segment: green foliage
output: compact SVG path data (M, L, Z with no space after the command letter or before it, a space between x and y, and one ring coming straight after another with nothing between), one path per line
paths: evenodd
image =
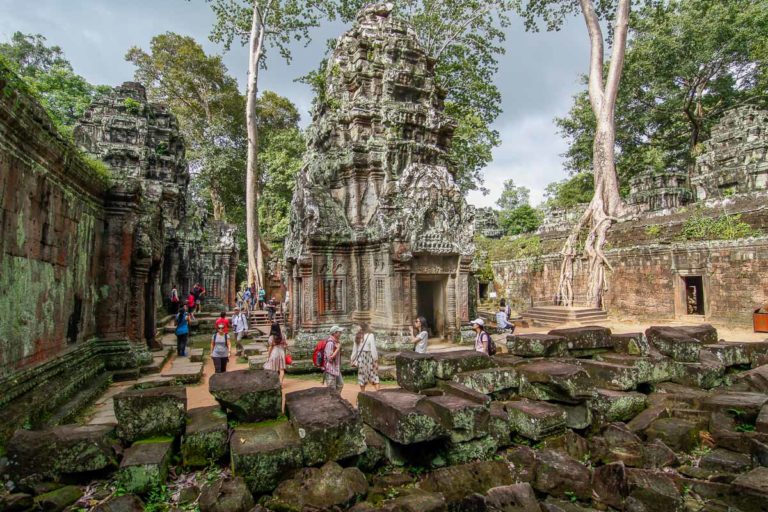
M646 227L645 232L647 236L654 238L660 235L662 231L662 227L659 225L650 225Z
M135 115L139 115L141 111L141 106L142 106L140 102L132 98L124 98L123 104L126 110L130 114Z
M81 76L76 74L58 46L46 46L46 38L40 34L34 35L15 32L8 43L0 43L0 55L6 65L23 80L29 91L38 98L58 128L66 135L70 132L66 127L71 127L81 117L88 106L97 95L110 89L105 86L95 86L89 83Z
M144 508L144 512L164 512L170 510L172 498L172 494L166 485L162 485L151 490L147 497Z
M591 201L594 190L594 180L592 174L588 172L580 172L565 180L548 184L545 189L546 206L550 208L570 208L579 204L588 203Z
M499 199L495 202L499 208L503 210L513 210L523 205L529 204L530 192L529 188L515 186L514 181L515 180L509 179L504 182L504 188Z
M102 179L104 183L108 185L111 181L112 175L110 168L102 160L94 158L84 152L80 152L80 156L91 169Z
M534 208L527 204L524 204L512 210L502 210L499 214L499 223L508 235L515 235L534 232L541 224L543 218L543 214L541 210Z
M513 237L503 237L500 239L491 239L478 235L475 239L475 243L478 250L486 252L491 263L492 262L533 257L537 257L543 255L541 240L537 235L525 235Z
M704 216L702 210L697 210L687 219L683 225L680 235L680 240L734 240L753 236L757 236L761 233L746 223L740 220L741 216L738 214L733 215L723 214L717 217L710 217Z

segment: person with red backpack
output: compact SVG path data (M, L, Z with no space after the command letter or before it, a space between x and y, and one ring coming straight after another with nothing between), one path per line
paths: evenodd
M338 394L340 394L344 384L341 372L341 346L340 339L343 328L336 325L331 328L329 337L325 340L324 355L324 363L323 368L325 385Z
M491 337L485 329L484 325L484 321L481 317L471 322L472 326L476 333L475 350L479 352L485 353L491 356L495 355L497 350L494 342Z

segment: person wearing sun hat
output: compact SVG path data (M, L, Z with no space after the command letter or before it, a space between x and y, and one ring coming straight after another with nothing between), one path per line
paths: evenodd
M477 318L471 322L472 326L476 333L475 348L476 351L488 354L489 352L489 342L490 336L485 330L484 324L484 320L481 318Z
M338 325L334 325L330 330L328 339L327 339L324 351L324 373L325 385L337 393L340 394L344 384L341 372L341 348L340 337L344 329Z

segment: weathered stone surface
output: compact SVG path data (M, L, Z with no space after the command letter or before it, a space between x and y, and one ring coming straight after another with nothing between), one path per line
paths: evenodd
M489 413L489 420L488 427L489 433L496 441L497 445L501 448L508 446L512 444L511 435L511 428L509 416L503 404L494 400L490 405Z
M561 452L579 461L583 461L591 455L589 449L588 440L569 429L562 434L555 436L548 437L541 443L541 447Z
M441 396L431 396L422 401L420 405L431 416L437 419L444 430L448 432L449 438L453 443L459 443L486 436L489 432L489 406L454 395L446 394Z
M300 439L289 422L266 422L262 425L256 424L251 426L235 428L231 438L230 447L233 474L244 479L250 491L254 494L270 492L292 471L301 467L303 463L302 450Z
M344 468L333 462L328 462L320 468L304 468L294 478L281 482L266 505L271 509L278 510L328 510L337 507L344 509L368 493L368 483L363 473L358 468Z
M560 497L568 497L572 495L584 500L590 499L592 494L591 481L591 473L588 468L570 457L560 452L545 449L537 452L536 457L537 462L534 480L530 483L537 491Z
M621 462L630 467L641 467L643 464L643 444L640 438L629 430L623 423L613 423L606 426L603 430L600 436L595 436L589 439L590 450L592 458L606 463Z
M11 493L0 495L0 510L11 512L24 512L32 509L34 505L33 495L18 492L16 493Z
M693 423L677 418L662 418L654 421L645 432L646 438L650 441L657 439L662 441L673 450L689 452L697 446L699 438L699 428Z
M447 503L455 503L474 493L482 494L495 487L514 484L513 476L505 462L501 461L481 461L438 469L428 474L420 483L420 487L427 491L443 494Z
M119 485L129 493L144 494L153 489L157 488L165 482L168 475L168 470L172 455L173 439L158 440L138 441L125 451L117 478Z
M624 463L617 462L598 467L594 471L593 486L597 501L620 510L624 509L624 502L629 493L629 486Z
M613 347L616 352L634 356L644 356L648 355L650 349L650 345L645 337L644 333L622 333L620 334L612 334L611 339L612 339Z
M227 455L229 434L226 414L217 405L189 410L188 421L181 445L181 453L184 465L190 467L203 467L220 460Z
M651 345L664 355L672 358L676 361L683 362L699 362L699 352L702 347L703 343L697 339L693 338L684 331L676 327L664 327L654 326L646 330L646 336Z
M130 494L120 496L111 498L105 502L93 508L93 512L142 512L145 510L145 506L142 500L137 495Z
M579 366L560 361L542 359L530 362L521 363L516 368L520 376L520 396L536 400L556 400L566 402L578 402L594 396L595 388L587 372Z
M742 391L753 392L768 393L768 364L764 364L745 372L731 376L732 385L731 388L735 391Z
M725 373L725 366L715 355L710 352L705 350L700 350L700 363L677 363L680 369L679 373L672 381L683 385L706 389L710 389L722 385Z
M527 483L520 483L511 485L496 487L489 490L486 494L486 503L490 510L497 510L507 512L540 512L538 501L532 487Z
M517 335L511 334L507 336L507 348L509 353L518 356L528 357L557 356L564 355L566 351L566 341L563 337L536 333Z
M115 413L118 423L118 435L123 439L130 442L144 438L163 436L177 437L183 434L186 422L186 412L187 404L186 389L180 386L170 387L162 387L124 391L114 397L114 405Z
M720 412L739 411L738 414L744 421L755 421L762 408L768 401L768 395L762 393L744 392L729 392L719 392L703 399L700 404L702 409L714 412Z
M250 512L254 506L254 500L244 480L240 477L236 477L231 479L222 479L208 483L203 487L198 502L199 507L201 512Z
M113 447L115 440L113 427L99 425L64 425L44 430L17 430L7 444L8 470L13 480L20 482L28 480L32 482L47 479L55 480L64 475L75 477L79 474L95 471L101 471L117 466L117 460Z
M531 482L535 475L536 463L536 452L528 446L522 445L518 445L505 451L503 456L508 463L509 468L512 472L514 480L520 482Z
M445 394L454 396L488 407L492 401L491 397L454 381L437 380L437 390L425 390L424 393L433 396Z
M764 433L768 433L768 405L764 405L761 409L761 411L758 416L755 422L756 431Z
M209 391L224 408L231 412L234 419L244 422L252 422L277 418L281 414L282 400L282 394L281 387L277 373L264 370L240 370L212 375L209 381Z
M607 422L622 421L629 421L646 409L648 403L647 396L641 393L633 392L627 392L604 389L596 389L595 397L588 401L589 407L601 421Z
M422 354L410 351L405 351L397 355L396 360L396 373L398 385L406 390L417 392L423 389L434 387L436 384L436 370L437 366L432 354Z
M59 512L63 511L72 505L83 496L83 492L79 487L72 485L68 485L38 496L34 498L35 509L52 512Z
M434 353L433 355L436 363L435 375L437 379L451 380L455 374L469 371L486 369L495 366L495 361L486 354L473 350L463 350L461 351L450 351Z
M746 512L758 511L763 512L768 508L768 467L758 467L747 473L738 476L732 483L734 492L738 497L735 501L740 508Z
M712 354L727 367L739 365L745 365L750 364L750 360L748 347L746 343L736 343L722 342L724 343L710 344L702 348Z
M348 402L326 387L318 387L286 394L285 401L286 412L301 441L304 464L310 466L329 461L336 461L363 453L366 448L362 422L359 414Z
M436 417L430 416L430 410L422 403L427 397L402 390L382 390L378 392L359 393L358 398L358 407L363 421L390 439L401 444L411 444L446 437L448 433Z
M635 512L674 511L678 510L683 501L680 494L671 478L663 473L649 470L635 469L627 470L630 493L626 501L627 510Z
M702 457L699 462L699 467L712 471L728 473L742 473L752 468L752 461L749 455L739 453L724 449L716 448Z
M603 388L621 391L627 391L635 389L640 381L640 372L636 367L601 361L583 360L585 361L579 361L578 365L584 368L595 385Z
M593 422L592 412L586 403L579 403L575 404L558 404L566 413L566 426L570 429L582 430L588 428Z
M518 388L519 382L519 378L516 370L511 367L499 367L473 371L458 373L453 376L453 381L464 385L476 391L486 394Z
M543 402L525 400L516 402L505 402L505 408L509 416L512 433L537 441L545 437L559 433L565 429L566 414L563 409L555 405Z
M562 337L566 339L566 348L569 352L592 349L608 349L613 348L613 341L611 337L611 330L605 327L597 326L586 326L580 327L557 329L549 331L549 335Z
M656 419L669 417L669 412L667 407L663 405L655 405L644 410L627 423L627 428L634 433L642 432L646 430Z
M712 325L706 324L700 324L702 325L680 326L674 328L688 336L697 340L701 343L705 345L715 344L718 343L718 335L716 330Z
M661 439L656 439L642 446L642 467L648 469L661 469L672 466L679 464L677 456Z
M369 512L373 511L390 512L446 512L447 510L445 499L441 493L435 493L426 491L416 488L407 488L402 491L398 497L384 502L377 506L368 502L362 502L349 509L349 512Z
M366 448L364 452L354 459L357 467L366 472L372 472L384 461L387 454L387 439L368 425L363 424L363 430Z

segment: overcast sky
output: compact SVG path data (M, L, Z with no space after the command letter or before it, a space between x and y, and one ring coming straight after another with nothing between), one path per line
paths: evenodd
M560 155L565 151L565 146L553 122L554 117L563 115L568 111L572 95L580 89L579 75L587 70L589 52L586 30L580 18L572 18L559 33L526 33L519 19L508 30L505 55L500 58L500 71L496 79L502 94L503 111L494 125L501 135L501 146L494 151L494 160L484 172L488 195L470 193L469 202L478 206L491 206L499 196L504 180L511 178L518 184L530 188L532 204L541 201L545 186L550 182L566 178ZM0 40L8 40L14 31L44 34L49 43L61 46L76 71L92 83L114 85L132 79L133 66L124 60L125 53L132 45L148 49L150 39L157 34L169 31L194 37L210 53L220 53L224 50L207 39L214 19L209 6L202 0L0 0ZM306 47L297 43L292 64L287 66L276 54L270 55L268 70L260 76L260 89L275 91L289 98L299 106L303 123L308 123L312 94L307 86L293 81L315 67L325 52L325 41L342 33L346 27L339 23L327 23L312 32L313 41ZM225 64L244 88L247 66L247 50L238 46L224 56Z

